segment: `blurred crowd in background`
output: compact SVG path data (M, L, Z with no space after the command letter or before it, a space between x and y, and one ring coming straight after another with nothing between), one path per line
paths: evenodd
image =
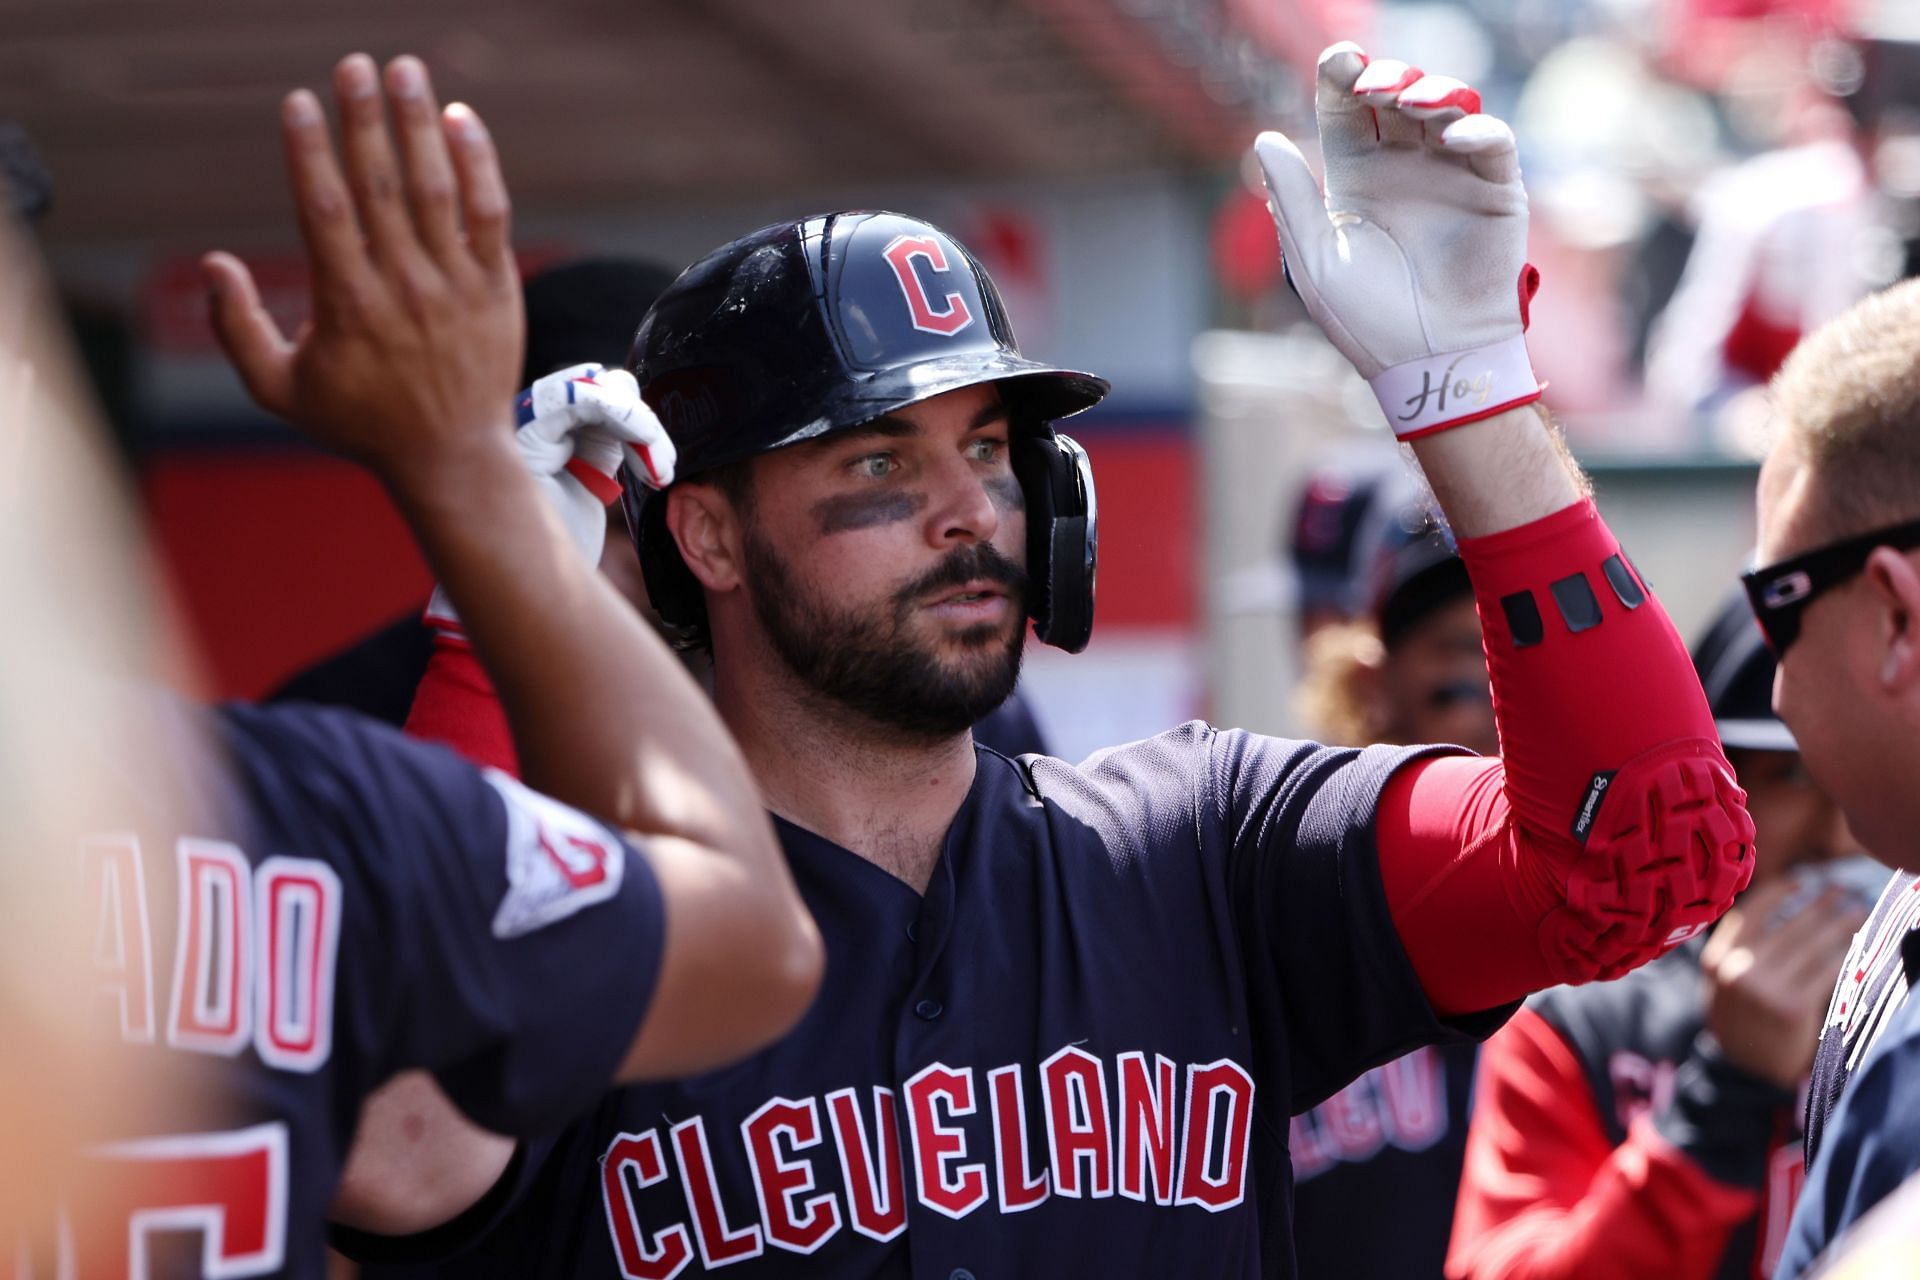
M609 253L652 265L664 280L706 244L819 206L888 206L933 218L974 247L1000 283L1026 349L1073 366L1115 371L1113 397L1083 425L1104 489L1101 624L1084 660L1036 659L1028 684L1040 718L1069 757L1197 713L1273 731L1305 728L1288 685L1306 666L1294 622L1315 606L1285 544L1303 496L1392 460L1371 403L1311 328L1285 283L1246 142L1263 126L1311 141L1310 62L1325 42L1348 36L1469 80L1517 129L1533 205L1532 258L1544 275L1529 341L1553 404L1684 627L1702 627L1750 535L1746 495L1766 424L1758 389L1797 337L1865 292L1912 271L1920 224L1920 10L1896 0L1274 0L970 0L945 6L842 0L802 19L757 4L638 5L615 26L590 5L565 5L537 20L503 3L232 23L213 5L178 5L179 27L156 39L113 5L22 6L0 83L0 116L15 199L35 217L100 399L139 472L154 532L222 693L254 697L418 603L427 579L396 521L364 478L300 447L247 403L213 347L193 258L211 242L249 244L271 308L292 321L306 301L280 193L244 175L270 171L272 136L250 108L321 72L340 47L416 48L497 123L527 269ZM1283 485L1241 493L1214 392L1252 369L1270 392L1242 414Z

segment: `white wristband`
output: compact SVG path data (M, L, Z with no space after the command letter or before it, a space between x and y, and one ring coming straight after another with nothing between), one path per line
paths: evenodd
M1369 382L1397 438L1406 439L1488 416L1539 397L1541 388L1531 368L1523 333L1489 347L1433 356L1387 368Z

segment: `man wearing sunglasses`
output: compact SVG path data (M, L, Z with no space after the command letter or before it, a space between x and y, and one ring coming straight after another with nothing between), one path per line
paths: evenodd
M1839 805L1859 840L1879 859L1900 869L1855 940L1832 997L1813 1070L1806 1125L1808 1176L1775 1280L1799 1275L1840 1232L1920 1166L1920 1005L1906 999L1920 960L1920 721L1920 418L1920 281L1908 281L1858 303L1801 344L1772 384L1779 434L1762 470L1759 491L1760 565L1744 579L1761 629L1779 658L1774 705L1793 730L1809 769Z
M1750 886L1717 928L1617 981L1558 987L1535 997L1481 1052L1447 1271L1452 1280L1630 1280L1741 1280L1770 1273L1794 1205L1803 1153L1800 1100L1816 1045L1834 968L1888 877L1886 869L1866 858L1840 856L1852 848L1832 801L1807 777L1791 733L1769 708L1775 668L1744 599L1732 598L1703 636L1693 655L1718 733L1744 788L1755 824L1756 866Z

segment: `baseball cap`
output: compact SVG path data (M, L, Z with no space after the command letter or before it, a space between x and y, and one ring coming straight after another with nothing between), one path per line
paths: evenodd
M1309 475L1283 540L1283 553L1293 570L1302 613L1325 610L1350 618L1363 614L1373 603L1378 564L1390 545L1397 545L1393 526L1414 490L1399 455L1391 450L1351 450L1321 464Z
M1799 750L1790 729L1772 710L1771 700L1776 663L1763 638L1743 591L1730 598L1691 654L1723 745L1729 748L1786 752Z
M1371 610L1382 642L1389 649L1431 613L1459 599L1471 597L1473 585L1448 533L1434 522L1424 505L1415 504L1404 507L1390 524L1381 546Z

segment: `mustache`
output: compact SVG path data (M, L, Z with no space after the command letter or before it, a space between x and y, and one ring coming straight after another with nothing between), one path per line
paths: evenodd
M1002 587L1015 599L1024 599L1029 580L1026 571L987 542L956 548L930 569L912 580L897 593L896 599L903 607L924 596L977 581L991 581Z

